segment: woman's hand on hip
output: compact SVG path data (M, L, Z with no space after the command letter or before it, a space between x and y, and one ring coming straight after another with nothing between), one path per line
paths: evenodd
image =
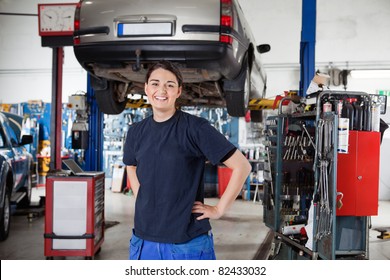
M197 220L201 220L206 218L215 219L219 219L223 214L224 213L220 213L219 208L218 210L217 206L213 206L205 204L199 201L195 201L192 209L192 213L202 214L201 216L197 217Z

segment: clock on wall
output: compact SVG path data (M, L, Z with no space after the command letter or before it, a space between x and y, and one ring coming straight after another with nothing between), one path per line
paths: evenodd
M74 19L77 3L60 3L58 4L38 4L39 33L40 36L69 36L73 35L74 27Z

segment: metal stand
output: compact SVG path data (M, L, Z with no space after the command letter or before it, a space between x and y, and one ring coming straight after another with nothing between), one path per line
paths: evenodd
M338 143L338 111L322 112L322 96L331 96L354 95L366 99L368 94L360 92L339 92L327 91L319 94L316 111L299 113L284 113L282 109L283 99L279 105L279 114L268 118L266 122L266 144L267 157L265 167L264 223L275 232L274 248L279 248L273 258L282 259L368 259L369 255L368 217L377 213L379 156L379 133L370 131L349 131L350 141L350 150L348 154L337 153ZM371 154L364 152L368 144L370 148ZM339 193L345 193L342 202ZM365 167L367 161L372 168ZM312 229L307 225L312 225Z
M50 163L50 169L61 169L61 144L62 122L62 81L63 59L64 54L63 47L53 47L52 74L52 97L51 116L50 139L50 150L51 154Z

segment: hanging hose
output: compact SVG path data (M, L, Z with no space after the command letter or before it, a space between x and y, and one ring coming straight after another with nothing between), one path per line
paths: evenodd
M315 239L319 240L328 235L331 234L333 215L329 183L329 178L333 164L333 156L332 152L334 148L333 137L333 120L328 120L320 119L318 122L318 137L317 156L319 160L317 165L319 177L318 179L317 204L318 209L316 231Z

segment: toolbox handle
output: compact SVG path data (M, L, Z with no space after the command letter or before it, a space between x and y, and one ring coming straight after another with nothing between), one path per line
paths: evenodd
M77 235L57 235L54 233L45 233L44 236L44 238L53 239L91 239L95 238L95 235L93 234L89 234Z

